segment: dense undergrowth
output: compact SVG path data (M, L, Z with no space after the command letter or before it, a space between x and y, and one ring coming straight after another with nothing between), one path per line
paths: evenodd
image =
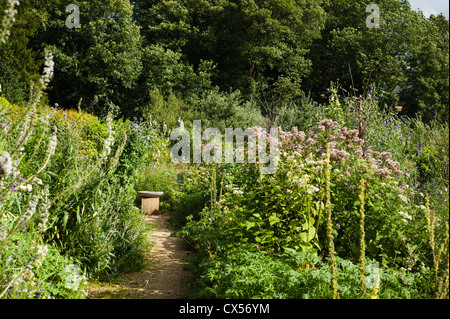
M139 269L144 263L144 254L149 247L146 234L148 230L139 208L134 205L136 194L134 183L141 168L149 159L157 139L154 128L148 124L120 120L114 121L110 115L104 122L85 113L47 107L22 107L8 103L4 98L0 98L2 132L0 145L1 163L0 293L3 298L75 298L83 296L88 278L101 278L118 272Z
M330 102L325 111L326 119L319 121L315 127L305 132L296 127L286 131L279 127L280 144L280 163L274 175L260 175L257 164L228 164L190 168L186 174L184 186L185 195L179 199L181 213L177 222L185 225L177 233L198 250L198 255L192 262L198 298L443 298L448 297L448 124L424 125L420 120L407 118L388 111L381 111L376 94L358 98L338 96L336 89L330 93ZM184 207L184 202L189 202L189 213Z
M297 40L300 51L285 51L284 32L268 32L276 38L266 38L279 44L266 47L267 42L242 46L238 41L225 60L233 61L223 66L199 55L195 72L182 52L169 49L160 43L140 49L140 33L131 16L137 13L141 24L150 16L134 12L130 2L110 2L96 12L96 3L82 2L94 15L88 28L71 31L65 27L62 10L53 12L54 2L42 3L47 13L33 20L29 1L21 7L21 23L12 31L14 45L7 42L20 2L8 1L0 30L1 77L6 91L0 86L0 298L84 298L89 280L141 268L150 245L147 240L148 229L140 212L137 190L163 191L162 209L176 210L173 222L181 235L197 252L191 262L193 298L449 298L449 137L448 121L448 48L443 31L449 22L442 17L426 19L411 12L402 18L399 14L386 15L392 25L428 26L411 40L408 35L392 46L408 47L400 62L389 47L379 51L369 61L356 59L355 78L366 92L358 96L352 82L352 96L339 87L310 93L316 97L316 102L299 87L308 63L301 57L310 50ZM260 174L260 163L176 164L172 162L170 131L183 122L190 131L192 120L202 120L206 127L254 129L260 139L263 127L277 127L279 138L270 141L279 145L279 163L274 174ZM328 23L335 24L334 17L328 17L326 32L339 36L324 46L319 40L312 48L319 59L321 51L328 46L331 61L336 49L350 48L344 56L337 54L335 69L329 63L315 63L314 70L330 69L331 78L340 78L342 65L352 76L351 64L343 57L353 53L352 47L340 43L366 42L367 48L379 48L377 30L329 29ZM213 39L210 49L213 58L224 56L220 35L224 26L215 24L209 29L209 14L215 15L218 7L210 5L201 9L197 18L192 18L208 29L193 27L185 48L191 48ZM406 76L413 84L406 90L408 114L415 118L393 112L398 98L395 93L367 86L366 71L378 78L377 83L403 84ZM190 13L171 0L150 8L159 17ZM299 5L282 20L313 23L308 28L326 21L296 19L304 14ZM17 48L34 67L18 68L11 56ZM80 34L79 49L85 53L73 59L72 34ZM262 7L258 9L267 26L281 26ZM44 68L39 80L36 56L44 54ZM231 16L244 24L258 19L244 9L246 19ZM173 35L159 22L150 29L170 36ZM71 105L47 105L50 98L71 101ZM113 113L132 116L139 113L143 119L114 119ZM438 43L432 47L420 40L431 34ZM119 41L115 52L106 49L111 37ZM381 58L380 70L373 71L371 63ZM52 30L67 35L66 41L53 36ZM196 17L197 2L186 2ZM53 75L55 63L51 49L60 68L58 76ZM389 70L406 69L390 79ZM361 57L373 56L371 50L358 52ZM253 64L250 78L244 65ZM324 95L326 103L317 103L317 96ZM325 7L336 15L332 2ZM102 119L80 110L92 110ZM224 86L214 87L211 77ZM320 35L314 31L307 43ZM22 103L10 103L5 95ZM78 111L73 109L75 98L78 101ZM164 42L165 36L150 40ZM241 55L247 58L237 61L233 58ZM26 100L26 85L31 92ZM231 87L248 88L242 92ZM314 5L322 14L318 1Z

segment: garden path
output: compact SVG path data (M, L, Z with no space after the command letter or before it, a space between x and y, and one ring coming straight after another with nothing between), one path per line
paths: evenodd
M165 212L157 215L146 215L146 222L150 224L154 225L154 229L150 232L149 239L153 244L152 248L149 254L150 261L147 267L137 272L124 274L112 282L93 283L88 290L88 298L93 299L181 299L189 297L189 289L183 282L189 277L189 271L184 270L184 266L188 264L187 259L191 252L186 248L182 238L170 236L174 231L167 221L174 213Z

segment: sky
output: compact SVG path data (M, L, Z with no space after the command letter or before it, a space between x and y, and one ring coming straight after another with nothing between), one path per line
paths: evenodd
M430 14L434 14L436 15L440 13L444 13L443 14L448 20L449 18L449 1L447 0L409 0L412 9L415 10L419 9L423 12L426 17L429 17Z

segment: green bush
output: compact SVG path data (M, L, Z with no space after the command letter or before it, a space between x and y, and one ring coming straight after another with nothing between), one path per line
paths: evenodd
M30 228L28 232L15 235L7 244L2 247L3 252L0 259L2 272L0 279L2 286L0 286L0 298L23 299L45 299L49 298L64 299L73 299L84 298L86 295L87 280L84 272L72 258L62 255L53 245L44 243Z
M306 132L308 132L315 127L317 122L324 118L325 107L314 101L308 96L303 95L300 99L292 103L287 107L284 108L278 118L276 124L287 130L288 129L295 126Z
M201 119L205 121L207 127L214 127L224 132L226 128L240 128L245 129L254 126L259 126L263 124L263 119L259 110L255 102L251 100L243 102L241 93L238 91L228 93L213 91L209 91L203 98L198 106L200 113Z
M160 207L163 209L169 209L173 208L175 202L178 200L179 194L177 177L178 173L177 169L166 165L149 165L142 170L135 184L135 191L159 191L165 193L160 198ZM140 201L140 197L135 198L139 204Z
M57 111L53 108L25 108L11 105L2 99L0 147L1 158L0 221L0 293L5 297L27 297L84 298L83 286L64 288L64 282L73 277L70 269L75 269L88 278L101 276L122 271L135 270L144 265L146 252L148 247L147 228L138 208L134 206L135 191L134 186L135 177L150 158L157 135L151 125L117 121L109 117L103 122L82 113ZM43 251L50 253L40 253L39 267L27 267L37 261L34 251ZM86 149L86 141L94 142ZM15 245L19 237L22 245ZM16 282L16 278L21 278L20 286ZM35 297L26 292L37 292ZM29 286L39 290L30 290Z
M332 299L332 292L329 288L331 283L331 273L329 264L321 261L319 257L313 253L297 252L288 248L284 253L274 256L269 256L256 252L252 252L250 247L241 246L237 248L227 250L205 262L197 264L194 272L197 276L193 279L197 285L197 298L255 299ZM369 266L366 270L367 284L365 298L376 296L381 299L394 299L427 298L426 294L419 292L422 274L410 274L403 270L394 270L386 267L380 268L376 262L368 260ZM359 265L353 263L345 259L337 258L339 294L342 299L360 299L362 295L360 278L361 274ZM376 277L379 272L379 284L375 285Z
M380 298L440 298L449 293L446 282L448 265L448 220L448 188L439 188L441 203L422 192L425 188L418 180L445 181L445 159L435 152L419 154L413 143L418 139L445 131L446 127L421 131L416 122L414 134L409 129L413 123L409 119L381 109L375 96L362 99L333 96L323 112L337 120L321 120L307 134L295 127L288 131L279 130L280 151L277 171L271 175L259 175L259 165L250 163L201 166L191 172L197 182L196 186L188 181L191 193L204 193L205 207L198 215L187 216L185 225L178 233L198 251L198 258L194 263L198 290L201 297L237 298L360 298L363 281L360 271L375 263L382 270L381 291L368 293ZM312 267L321 270L308 272L314 279L309 279L304 273L296 274L288 266L292 261L282 256L286 248L295 253L309 253L319 257L321 263ZM428 142L431 151L439 145L448 150L446 137L436 137L437 143ZM422 163L435 172L433 177L416 168L422 155ZM285 277L294 282L288 292L276 284L283 281ZM305 280L313 282L318 287L300 291ZM431 283L423 278L434 278ZM265 264L269 270L261 268Z

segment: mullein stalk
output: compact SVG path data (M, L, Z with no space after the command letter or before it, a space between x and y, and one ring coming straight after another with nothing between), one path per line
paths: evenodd
M211 209L213 209L215 207L216 203L216 195L217 197L216 188L216 170L215 167L212 171L211 176Z
M361 285L362 299L365 299L366 290L365 283L365 206L365 191L366 187L364 178L363 180L362 178L360 187L361 189L359 196L360 204L360 259L359 257L361 275L360 279L361 281Z
M438 262L435 251L435 215L434 211L430 210L430 206L428 194L426 194L425 212L427 223L427 228L429 235L430 246L432 251L433 260L435 275L435 292L437 296L438 286L438 266L439 268Z
M338 291L338 287L336 265L335 250L332 232L333 232L332 223L331 197L331 177L330 154L330 148L329 143L327 143L326 154L326 168L325 172L326 178L326 196L325 211L327 215L327 230L328 246L331 263L332 279L333 299L339 299Z
M447 221L446 223L446 231L445 238L441 245L438 255L438 260L440 260L442 254L446 252L447 258L446 269L444 269L444 273L443 277L440 278L439 283L437 289L437 298L440 299L445 299L449 284L449 265L448 254L449 232L449 225Z
M448 285L449 273L448 260L447 263L447 267L442 278L439 278L439 268L441 261L441 257L445 250L445 247L448 247L449 234L448 231L448 222L446 225L446 232L445 237L436 255L436 239L435 232L436 216L434 211L430 209L429 197L426 193L425 213L427 222L427 229L429 233L430 238L430 246L432 250L434 268L435 276L435 297L439 299L440 298L445 298Z

